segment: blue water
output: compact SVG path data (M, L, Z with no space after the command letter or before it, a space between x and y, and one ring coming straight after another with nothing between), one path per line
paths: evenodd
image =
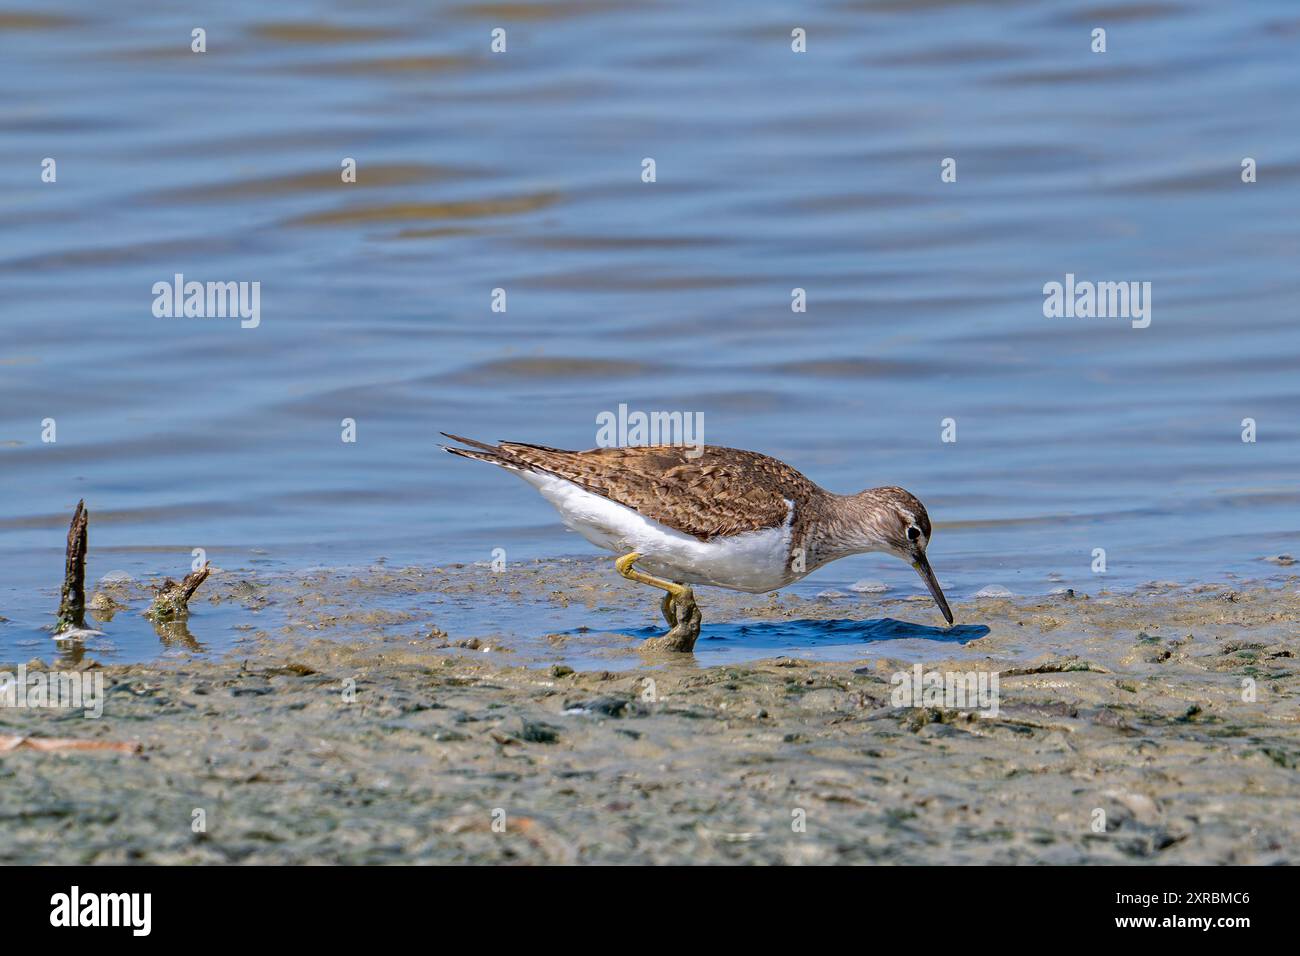
M184 573L197 547L221 566L276 572L387 559L390 566L587 553L541 500L514 478L438 452L439 431L589 448L600 412L630 409L703 412L706 441L773 453L837 492L899 483L923 498L937 527L930 558L955 597L998 583L1018 593L1279 574L1264 558L1300 549L1300 272L1299 8L1292 0L972 3L946 0L794 4L361 4L339 0L159 4L19 1L0 16L0 595L0 655L51 617L71 508L84 496L92 514L90 575ZM1094 281L1151 281L1151 326L1139 330L1123 319L1044 318L1042 287L1069 274ZM178 273L197 280L261 282L261 322L154 317L152 286ZM916 590L913 572L888 558L863 557L823 569L795 589L811 594L865 577ZM113 646L123 660L159 652L144 628ZM190 52L191 29L207 29L208 53ZM808 53L790 51L791 28L807 29ZM507 29L507 53L489 52L492 28ZM1242 157L1258 161L1258 182L1241 182ZM357 183L341 182L342 158L357 159ZM42 158L57 160L57 183L41 182ZM940 182L943 158L957 159L957 182ZM1096 26L1107 28L1107 53L1089 50ZM224 624L203 642L218 649L232 640ZM807 312L790 311L793 288L807 290ZM340 441L342 419L357 421L357 442ZM1258 442L1242 442L1242 419L1257 421ZM643 158L655 158L657 182L641 182ZM494 288L507 290L507 312L491 311ZM1106 576L1092 573L1095 548L1106 550ZM940 441L945 418L956 420L957 442ZM43 420L56 420L56 442L42 442Z

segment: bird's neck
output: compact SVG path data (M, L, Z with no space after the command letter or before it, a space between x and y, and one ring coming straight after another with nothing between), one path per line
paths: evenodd
M815 503L815 514L806 522L802 539L810 569L843 557L875 551L886 550L884 530L887 513L886 503L870 490L854 495L839 495L828 492Z

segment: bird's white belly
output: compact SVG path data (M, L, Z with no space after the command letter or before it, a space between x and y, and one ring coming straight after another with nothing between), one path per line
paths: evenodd
M534 486L559 512L566 526L597 546L621 555L636 551L643 556L636 566L651 574L681 583L704 584L751 592L765 592L779 588L802 576L791 573L788 560L791 532L789 518L782 527L702 541L647 518L632 509L585 490L565 479L541 473L518 471L519 476Z

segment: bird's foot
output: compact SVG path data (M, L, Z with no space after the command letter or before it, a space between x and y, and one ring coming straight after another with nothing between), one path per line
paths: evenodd
M699 636L702 616L689 586L679 585L676 590L666 594L661 606L662 613L670 629L664 635L646 640L643 646L645 650L691 653Z
M661 637L648 639L643 646L645 650L691 653L700 631L701 616L690 586L659 578L636 569L633 564L642 556L637 552L631 552L616 559L615 566L619 574L628 579L664 590L666 595L661 604L661 610L670 630Z

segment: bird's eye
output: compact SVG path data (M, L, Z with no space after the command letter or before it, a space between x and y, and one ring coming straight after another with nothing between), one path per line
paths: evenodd
M920 529L915 526L909 526L906 532L907 536L910 541L917 541L921 535Z

